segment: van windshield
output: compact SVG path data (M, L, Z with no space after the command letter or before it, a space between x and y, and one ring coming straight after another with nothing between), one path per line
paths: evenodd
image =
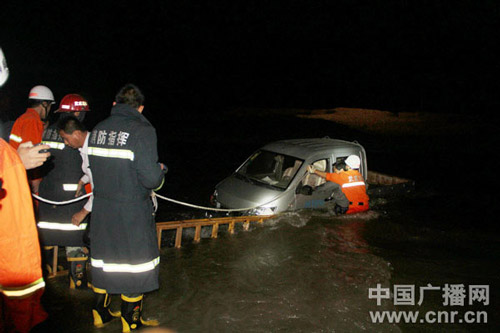
M246 179L253 182L264 185L275 187L283 190L286 189L297 173L303 162L303 160L290 156L264 150L260 150L250 157L244 165L237 171L237 175L242 176Z

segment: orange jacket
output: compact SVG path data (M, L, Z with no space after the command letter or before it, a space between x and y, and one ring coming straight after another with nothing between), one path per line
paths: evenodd
M11 133L9 139L9 143L16 151L19 145L24 142L31 141L35 145L41 142L44 129L43 123L41 120L39 115L34 109L28 108L25 113L20 116L15 122L12 128Z
M24 308L22 318L19 318L20 312L10 309L10 320L24 327L33 326L45 319L46 314L40 304L39 299L45 285L42 275L40 249L32 202L25 169L16 151L2 139L0 139L0 179L2 179L2 187L0 194L0 295L7 307ZM24 313L27 306L31 309L29 314Z
M337 183L337 184L341 185L343 191L349 201L349 209L346 214L369 210L369 198L366 192L366 185L363 176L356 170L350 170L339 173L326 173L326 180Z

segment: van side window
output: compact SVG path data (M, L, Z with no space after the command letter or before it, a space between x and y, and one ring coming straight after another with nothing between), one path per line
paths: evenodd
M348 156L341 156L336 158L336 163L340 162L344 162L345 160Z
M312 187L313 188L314 188L325 183L326 182L325 178L323 178L315 174L312 174L308 173L304 178L302 181L303 186L307 185ZM329 160L327 159L324 159L313 162L312 164L317 170L325 172L329 172L328 170Z
M260 150L250 157L241 168L237 170L237 174L250 181L254 180L258 182L274 186L284 190L285 190L302 165L303 161L294 157L273 152L270 151Z

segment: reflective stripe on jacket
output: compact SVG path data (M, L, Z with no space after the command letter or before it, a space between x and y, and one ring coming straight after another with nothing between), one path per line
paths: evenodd
M85 230L87 226L87 223L81 223L77 226L72 224L67 223L49 222L45 221L41 221L37 223L38 228L41 229L57 230L64 231L78 231Z

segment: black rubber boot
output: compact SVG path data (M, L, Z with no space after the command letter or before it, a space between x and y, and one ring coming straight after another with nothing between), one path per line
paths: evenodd
M86 265L87 261L87 257L77 257L73 258L67 258L70 265L70 270L69 274L70 282L70 289L86 289L88 280L87 279Z
M92 310L94 322L94 326L99 328L104 326L114 319L120 317L120 312L112 312L109 308L110 303L111 299L109 295L105 290L93 287L95 295L95 302L94 306Z
M144 320L142 317L142 311L143 295L136 297L128 297L124 295L121 295L122 300L121 309L122 332L130 332L144 326L158 326L159 322L156 320Z

